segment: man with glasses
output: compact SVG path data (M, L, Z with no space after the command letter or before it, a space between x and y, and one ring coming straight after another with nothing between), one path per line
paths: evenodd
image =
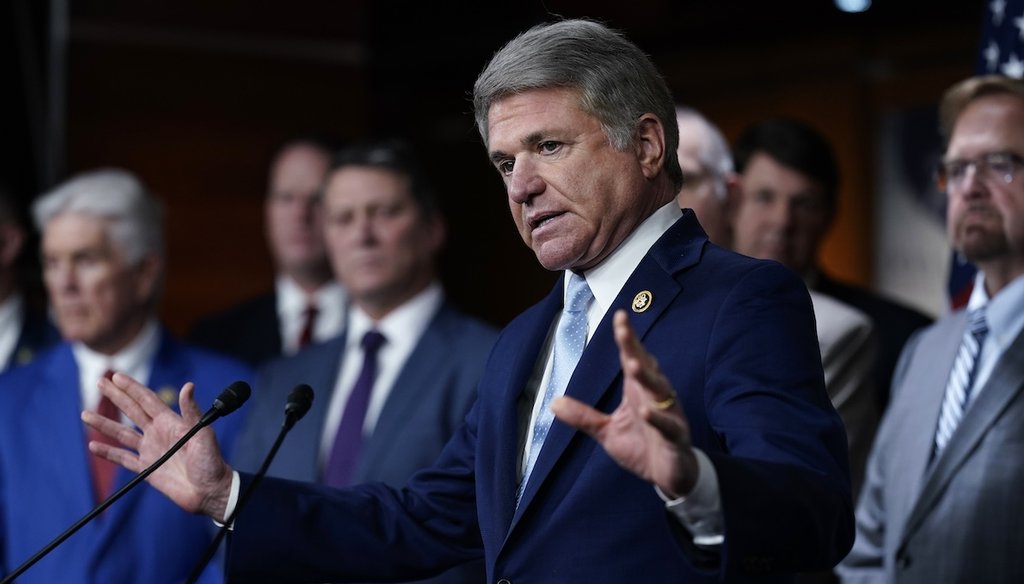
M947 316L913 337L902 354L893 385L893 402L882 424L869 461L867 479L857 508L857 535L854 549L839 568L845 582L1024 582L1024 538L1019 525L1024 509L1020 488L1024 481L1024 274L1024 174L1019 153L1024 153L1024 83L996 75L966 79L948 90L941 101L942 129L948 140L938 179L948 196L947 231L954 248L980 268L966 309Z

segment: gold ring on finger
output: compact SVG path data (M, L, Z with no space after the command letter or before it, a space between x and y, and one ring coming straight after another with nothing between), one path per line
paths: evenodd
M676 404L676 396L674 393L667 398L659 401L655 401L653 405L656 410L662 411L666 410L670 408Z

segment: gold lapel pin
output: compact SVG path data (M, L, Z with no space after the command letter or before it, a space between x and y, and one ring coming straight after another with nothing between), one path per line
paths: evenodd
M632 310L636 313L643 313L650 307L653 301L653 295L649 290L644 290L635 294L632 304Z

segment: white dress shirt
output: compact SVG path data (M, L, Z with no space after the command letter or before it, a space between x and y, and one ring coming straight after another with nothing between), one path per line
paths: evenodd
M82 343L77 342L72 345L72 352L78 367L80 395L83 409L95 411L101 398L98 383L108 369L127 374L142 383L148 382L153 360L159 347L160 337L160 328L156 319L151 319L143 327L139 334L120 351L113 355L107 355L91 350Z
M989 330L978 357L977 369L971 391L971 396L968 408L974 402L1002 356L1024 327L1024 276L1019 276L1008 284L993 298L989 297L984 284L984 273L980 271L976 274L975 283L966 308L970 311L985 306L985 316Z
M387 339L377 352L377 370L364 422L364 434L371 434L375 424L400 372L444 300L441 285L435 282L408 301L376 322L354 304L349 311L345 346L341 366L328 406L320 448L320 465L322 469L329 459L335 436L349 396L363 364L363 351L361 345L363 337L371 328L381 333Z
M7 367L11 360L24 322L24 300L17 294L12 294L0 304L0 371L4 371Z
M341 285L332 281L322 286L311 296L290 278L281 275L275 281L277 313L282 339L282 350L285 355L294 354L298 349L299 338L305 323L307 306L315 305L318 311L313 330L313 342L321 342L332 338L340 334L344 321L347 295Z

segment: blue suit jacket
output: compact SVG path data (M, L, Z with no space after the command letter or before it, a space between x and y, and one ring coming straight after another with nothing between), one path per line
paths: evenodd
M566 393L607 412L621 401L622 374L610 321L615 309L626 309L638 334L679 393L695 445L707 453L718 472L726 539L718 554L700 553L667 512L652 486L619 467L594 440L558 422L552 426L519 507L515 503L519 451L517 406L562 301L560 282L547 298L514 320L499 336L480 385L478 402L435 466L416 475L403 491L372 484L338 491L276 480L265 481L235 526L228 574L245 582L387 578L431 571L483 553L489 583L504 578L514 582L711 582L827 568L844 556L852 542L852 512L844 430L825 393L811 305L804 283L780 264L746 258L711 245L689 210L654 246L627 281L588 344ZM654 300L645 312L630 311L634 295L646 289Z
M432 465L475 401L476 388L497 332L494 328L468 316L446 303L438 309L399 374L372 433L367 439L355 476L355 482L380 481L397 488L405 484L416 471ZM310 347L293 357L275 360L260 370L249 414L236 449L235 464L240 470L256 472L279 432L288 395L298 383L307 383L317 392L312 410L292 430L277 454L268 475L314 482L321 479L318 458L328 405L341 366L346 334L336 339ZM432 580L432 584L480 582L483 577L482 567L478 562L475 567L458 568Z
M0 378L0 572L8 573L91 510L95 504L79 393L78 370L69 344L62 343L39 355L31 364L14 369ZM213 525L208 518L187 514L147 484L140 484L22 575L17 583L165 584L183 582L211 539ZM195 381L199 407L208 407L223 388L235 380L251 380L251 370L239 362L182 345L164 332L147 385L159 391L163 399L176 408L178 391L185 381ZM214 423L221 446L231 448L242 417L237 413ZM134 474L121 468L115 480L115 489L129 481ZM206 582L216 582L216 570L208 570Z
M23 324L6 370L29 363L43 350L61 340L60 334L48 317L45 311L40 310L26 309L24 315Z

